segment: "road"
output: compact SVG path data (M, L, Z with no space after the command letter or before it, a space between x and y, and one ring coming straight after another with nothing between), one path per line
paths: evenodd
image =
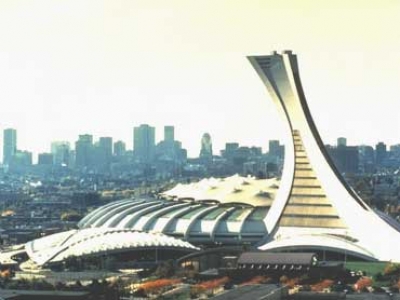
M278 292L282 288L275 285L245 285L247 286L242 286L228 291L216 296L211 299L216 300L259 300L266 299L266 295L270 294L274 291Z
M359 294L348 294L346 297L346 299L357 300L400 300L400 294L393 294L393 296L390 296L386 294L382 293L383 294L366 293L363 293Z

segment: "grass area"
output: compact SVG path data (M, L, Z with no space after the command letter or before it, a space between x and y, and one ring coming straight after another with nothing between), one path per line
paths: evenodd
M347 262L345 266L348 269L355 271L359 271L359 270L367 272L367 276L372 276L378 273L383 273L385 266L389 263L385 262Z

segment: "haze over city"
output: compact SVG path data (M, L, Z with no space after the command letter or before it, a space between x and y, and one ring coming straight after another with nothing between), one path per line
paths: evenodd
M123 140L132 148L133 127L146 123L157 127L157 140L162 140L162 125L175 125L176 137L188 151L190 156L197 156L200 149L200 139L204 132L210 132L216 152L224 146L225 142L235 141L241 144L263 146L265 151L269 139L284 139L283 125L265 90L246 59L247 55L264 54L274 50L293 49L300 59L301 77L311 111L325 143L334 143L337 136L347 136L349 144L374 144L380 140L394 145L400 142L398 113L400 66L400 21L398 14L400 3L396 1L379 1L254 1L34 1L4 1L0 3L0 98L3 104L0 114L0 129L11 127L18 130L18 148L30 150L35 153L49 151L51 141L60 140L76 141L79 134L88 133L96 137L107 136Z

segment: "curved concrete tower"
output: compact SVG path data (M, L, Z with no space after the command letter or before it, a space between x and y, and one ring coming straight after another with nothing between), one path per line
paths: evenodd
M271 232L269 241L259 248L263 250L292 249L326 249L372 260L387 260L400 261L400 226L386 216L371 209L352 189L345 181L334 165L326 150L310 113L301 84L296 55L284 50L282 54L273 53L265 56L253 56L247 57L262 80L280 113L286 122L288 133L291 137L291 141L286 147L284 167L279 191L275 200L265 221L268 232Z

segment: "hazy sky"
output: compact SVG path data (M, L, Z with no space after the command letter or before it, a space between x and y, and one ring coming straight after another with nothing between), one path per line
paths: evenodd
M357 1L305 0L291 1L273 0L251 1L186 0L100 1L73 0L25 1L0 1L0 130L9 127L18 129L18 148L40 152L49 151L51 140L67 140L74 142L79 134L90 133L96 137L107 136L124 140L131 149L133 127L145 122L156 127L156 139L162 139L162 125L175 125L175 135L189 151L190 156L198 156L201 136L205 131L211 134L215 150L222 149L226 141L236 141L244 145L266 146L269 139L283 139L282 124L262 83L244 56L258 54L267 54L274 50L291 49L298 55L302 81L310 108L325 143L335 143L337 136L347 136L349 144L375 144L379 139L389 144L400 143L400 0Z

